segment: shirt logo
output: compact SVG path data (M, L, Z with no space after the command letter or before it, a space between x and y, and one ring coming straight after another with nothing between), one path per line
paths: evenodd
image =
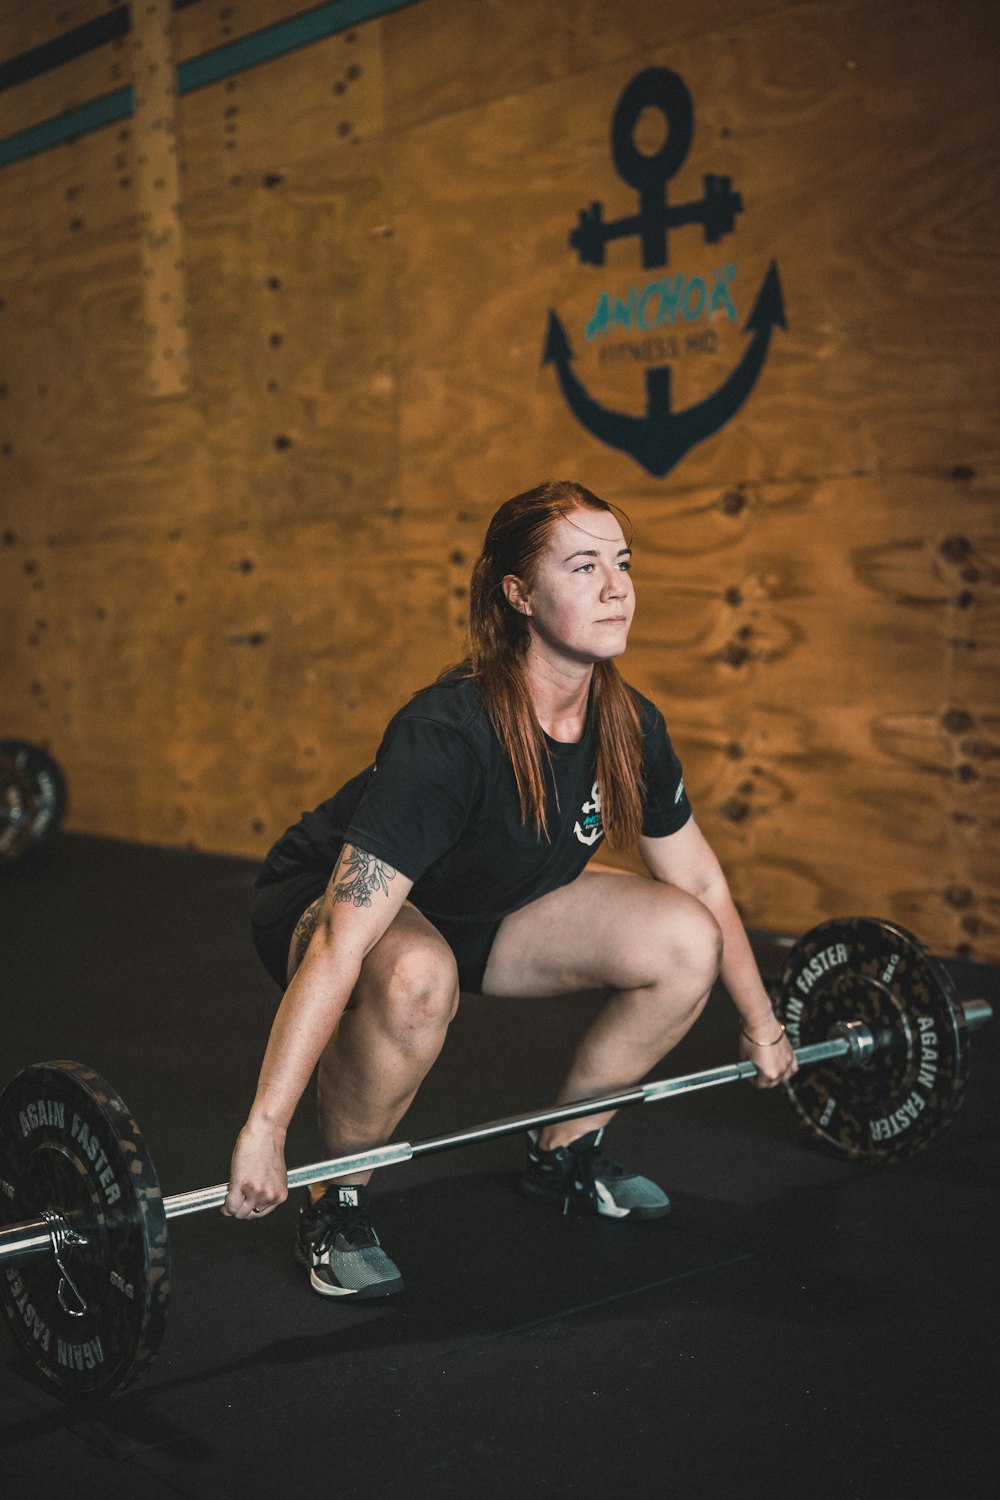
M584 845L593 846L603 834L603 825L601 813L601 798L596 780L591 791L591 800L583 803L581 811L584 818L574 824L574 831L577 838Z

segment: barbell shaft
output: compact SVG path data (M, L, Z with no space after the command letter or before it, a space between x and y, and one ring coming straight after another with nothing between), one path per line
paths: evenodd
M505 1118L414 1143L400 1142L290 1170L287 1178L289 1190L360 1171L396 1165L422 1156L451 1150L541 1126L626 1107L753 1077L758 1071L753 1062L746 1061L654 1082L610 1094ZM222 1206L228 1194L228 1184L218 1185L164 1198L164 1212L169 1219ZM801 1048L795 1054L800 1066L843 1056L851 1050L851 1042L840 1036Z
M416 1143L400 1142L290 1170L287 1178L289 1190L351 1173L404 1163L416 1157L456 1149L466 1145L596 1113L660 1100L673 1095L709 1088L755 1076L758 1070L751 1061L742 1062L653 1082L608 1095L498 1120ZM876 1044L867 1027L852 1022L826 1041L797 1048L795 1055L800 1067L854 1053L875 1050ZM223 1205L229 1186L221 1184L165 1198L164 1207L167 1218L178 1217ZM987 1001L976 998L963 1004L967 1025L973 1030L986 1026L993 1013ZM853 1044L845 1033L854 1034Z

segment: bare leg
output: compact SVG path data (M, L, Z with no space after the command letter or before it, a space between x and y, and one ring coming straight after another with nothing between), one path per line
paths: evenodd
M561 1104L635 1085L682 1037L700 1014L720 968L721 936L715 919L696 898L660 882L597 868L585 871L577 880L507 917L500 927L484 977L484 994L529 997L598 990L611 992L579 1042L556 1098ZM538 1139L542 1148L550 1151L608 1123L613 1111L545 1127Z
M321 1057L318 1071L317 1104L319 1129L324 1151L332 1158L384 1143L411 1103L419 1087L439 1053L460 998L454 955L432 925L412 907L405 904L382 939L366 958L350 1003ZM307 912L293 935L289 964L292 973L311 936ZM371 1171L345 1174L338 1182L365 1183ZM313 1197L321 1196L326 1183L314 1186Z

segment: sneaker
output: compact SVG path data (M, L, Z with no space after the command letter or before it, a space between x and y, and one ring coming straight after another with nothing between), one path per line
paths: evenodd
M661 1217L669 1212L670 1204L666 1195L653 1181L628 1171L599 1152L604 1129L584 1135L566 1146L547 1151L539 1149L537 1132L528 1132L528 1169L521 1181L520 1190L525 1196L559 1207L562 1213L593 1213L614 1218L647 1219Z
M367 1187L352 1185L332 1186L315 1204L311 1200L300 1211L295 1250L296 1261L309 1270L312 1289L324 1296L372 1299L402 1291L403 1283L399 1270L382 1248L368 1217L369 1196Z

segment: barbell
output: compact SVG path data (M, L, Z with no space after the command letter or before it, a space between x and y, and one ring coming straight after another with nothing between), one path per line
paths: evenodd
M156 1173L136 1122L117 1093L94 1071L75 1061L34 1064L21 1072L0 1092L0 1297L8 1324L33 1376L63 1397L104 1399L121 1393L146 1371L162 1340L171 1287L167 1220L223 1205L226 1183L162 1198ZM962 1101L969 1070L969 1032L988 1023L993 1010L983 999L959 1002L947 972L907 930L876 919L852 918L820 924L792 946L783 963L774 999L801 1068L787 1091L807 1139L843 1157L872 1164L890 1163L925 1147L948 1127ZM470 1127L414 1143L397 1142L290 1170L290 1189L369 1168L381 1168L536 1127L750 1078L758 1071L750 1061L743 1061Z

